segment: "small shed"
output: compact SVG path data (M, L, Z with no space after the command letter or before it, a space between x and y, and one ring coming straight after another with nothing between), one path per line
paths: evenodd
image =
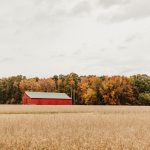
M72 105L72 100L67 94L63 93L57 93L41 92L25 92L22 98L22 100L23 104L28 105Z

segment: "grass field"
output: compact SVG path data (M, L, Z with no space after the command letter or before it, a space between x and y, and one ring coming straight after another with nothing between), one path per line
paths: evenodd
M0 105L0 150L6 149L15 150L27 150L25 149L34 150L50 150L48 149L57 150L111 150L111 149L116 150L150 150L150 107L111 106L20 106L16 106Z

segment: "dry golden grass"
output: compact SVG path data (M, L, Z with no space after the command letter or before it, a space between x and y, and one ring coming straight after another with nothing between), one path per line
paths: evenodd
M5 150L5 149L16 150L27 150L25 149L34 150L50 150L48 149L56 150L58 149L61 150L112 150L110 149L117 150L150 150L150 107L140 107L118 106L20 106L14 106L0 105L0 149Z

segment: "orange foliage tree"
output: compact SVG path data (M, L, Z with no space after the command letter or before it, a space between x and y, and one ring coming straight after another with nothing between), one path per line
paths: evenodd
M121 76L123 77L119 76L114 76L112 77L105 77L105 78L102 82L102 84L100 88L100 91L104 100L105 104L117 105L124 104L124 105L127 104L134 104L135 102L135 97L134 90L133 86L132 79L127 77Z
M26 91L40 91L41 89L41 88L38 82L39 79L37 78L33 78L29 79L25 79L20 82L20 90L24 93Z
M100 95L99 88L101 81L99 77L93 76L89 76L87 77L81 77L81 80L78 87L78 97L80 100L82 105L83 104L98 104L99 102Z

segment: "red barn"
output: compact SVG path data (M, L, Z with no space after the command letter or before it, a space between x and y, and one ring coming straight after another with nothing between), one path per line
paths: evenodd
M72 105L72 100L69 96L64 93L56 93L40 92L25 92L24 96L23 94L22 100L23 104L32 105Z

